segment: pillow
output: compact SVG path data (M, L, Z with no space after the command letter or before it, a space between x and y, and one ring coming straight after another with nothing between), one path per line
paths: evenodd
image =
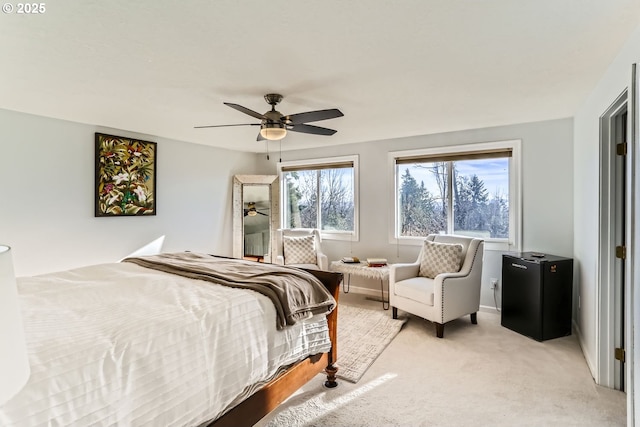
M317 260L315 248L315 235L310 235L308 236L284 236L283 238L284 254L285 264L316 264Z
M432 279L439 274L444 273L450 273L457 272L461 269L463 245L459 244L448 244L429 241L425 241L420 262L419 276L427 277Z

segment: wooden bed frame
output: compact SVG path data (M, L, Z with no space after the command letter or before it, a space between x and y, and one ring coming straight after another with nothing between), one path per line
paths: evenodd
M307 383L319 373L324 370L328 376L324 385L329 388L337 387L336 374L338 369L334 364L337 359L337 329L338 305L327 317L330 339L332 343L332 349L327 353L323 353L311 356L293 365L282 374L265 385L248 398L233 408L221 417L209 423L206 427L225 427L252 426L277 407L303 385ZM338 303L340 285L343 275L339 273L315 270L307 270L320 280L330 292Z

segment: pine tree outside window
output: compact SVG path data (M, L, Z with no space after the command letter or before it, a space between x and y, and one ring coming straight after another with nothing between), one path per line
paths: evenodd
M520 246L520 173L519 169L520 141L506 141L493 143L487 143L390 153L390 162L393 168L395 216L394 220L392 242L422 241L428 234L452 234L482 238L496 249L513 250Z

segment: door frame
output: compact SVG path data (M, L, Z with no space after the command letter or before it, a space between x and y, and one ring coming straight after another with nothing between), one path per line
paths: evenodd
M635 284L635 272L640 270L640 257L635 257L635 248L640 246L640 233L636 233L636 227L637 221L636 214L640 209L636 209L637 200L635 196L636 189L640 189L640 178L636 172L640 170L640 157L636 154L640 148L640 116L639 93L640 87L637 63L633 63L631 71L630 96L628 106L628 147L629 167L627 173L630 177L628 189L628 216L629 220L627 232L629 236L628 241L629 245L628 256L629 260L627 264L628 270L627 277L625 303L627 329L625 339L627 368L626 366L627 400L627 426L635 426L636 408L640 409L640 405L635 404L636 353L634 349L636 338L636 334L640 332L640 328L635 327L636 321L636 313L640 314L635 307L640 307L640 303L636 301Z
M629 92L626 88L600 117L600 128L599 227L598 274L598 304L597 317L598 333L596 338L597 358L597 375L596 382L601 385L612 388L620 384L616 377L616 361L614 355L616 339L620 334L616 320L616 290L615 283L616 275L615 238L616 231L613 222L616 211L616 156L615 152L617 121L625 111L629 117ZM625 238L627 249L627 256L624 260L624 292L628 298L628 289L631 279L630 275L632 262L631 243L632 195L632 144L628 144L628 149L626 159L625 211L626 223ZM625 323L630 326L627 307L619 307L625 310ZM629 369L625 374L625 383L629 385ZM629 326L625 330L625 341L628 347L627 332ZM630 120L626 120L629 127Z

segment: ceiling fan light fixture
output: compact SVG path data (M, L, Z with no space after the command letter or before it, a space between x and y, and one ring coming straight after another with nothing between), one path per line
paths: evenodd
M257 211L255 210L249 210L247 213L248 216L255 216L257 215Z
M260 134L264 139L271 140L280 140L284 138L287 134L287 130L284 124L280 123L267 123L262 126L260 130Z

